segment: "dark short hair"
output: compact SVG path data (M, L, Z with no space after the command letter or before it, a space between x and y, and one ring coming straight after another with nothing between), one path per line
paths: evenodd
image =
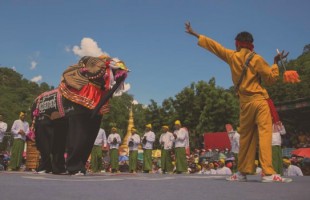
M243 42L248 42L253 43L254 40L252 34L248 32L244 31L239 33L238 33L236 37L235 36L235 40Z

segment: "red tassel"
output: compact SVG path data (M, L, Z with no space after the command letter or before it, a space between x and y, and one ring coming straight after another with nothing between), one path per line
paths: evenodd
M297 83L301 81L299 78L299 76L297 72L297 71L292 70L288 70L284 72L283 77L283 82L286 83Z

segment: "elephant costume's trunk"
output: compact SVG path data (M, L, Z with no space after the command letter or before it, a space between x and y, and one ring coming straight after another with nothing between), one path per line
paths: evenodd
M123 76L119 78L111 89L112 90L109 90L107 94L102 97L97 105L94 109L91 115L91 118L94 118L98 113L100 109L113 95L113 94L124 80L125 80L126 76Z

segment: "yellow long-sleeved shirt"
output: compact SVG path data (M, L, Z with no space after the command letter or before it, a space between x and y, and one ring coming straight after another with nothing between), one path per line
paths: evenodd
M274 63L271 67L260 55L256 54L251 60L249 66L245 75L239 87L239 98L241 103L248 102L254 100L261 99L265 99L269 98L268 92L263 88L261 84L261 80L266 84L273 84L277 79L279 75L278 65ZM228 64L230 67L232 75L232 80L235 86L237 84L240 78L245 62L247 58L251 52L249 49L243 48L239 51L228 49L223 46L217 42L205 36L199 35L198 45L206 49L217 56Z

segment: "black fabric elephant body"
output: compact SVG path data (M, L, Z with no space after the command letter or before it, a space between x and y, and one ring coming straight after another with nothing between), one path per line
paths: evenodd
M46 92L37 97L32 108L33 119L36 137L36 143L41 155L40 165L36 171L48 173L51 172L55 174L70 173L68 174L86 173L85 165L90 154L101 124L102 115L108 111L108 106L107 101L120 86L127 76L127 68L118 68L116 63L106 59L103 60L99 58L91 57L87 59L83 58L79 61L80 67L76 66L74 70L70 70L73 79L69 80L69 85L64 78L59 87L54 90ZM97 65L96 71L92 67L90 71L87 67L95 65ZM114 81L113 88L111 83L112 77ZM64 155L67 151L67 159L65 160ZM77 80L77 85L73 82ZM74 75L78 75L77 79ZM73 86L78 86L78 89Z

